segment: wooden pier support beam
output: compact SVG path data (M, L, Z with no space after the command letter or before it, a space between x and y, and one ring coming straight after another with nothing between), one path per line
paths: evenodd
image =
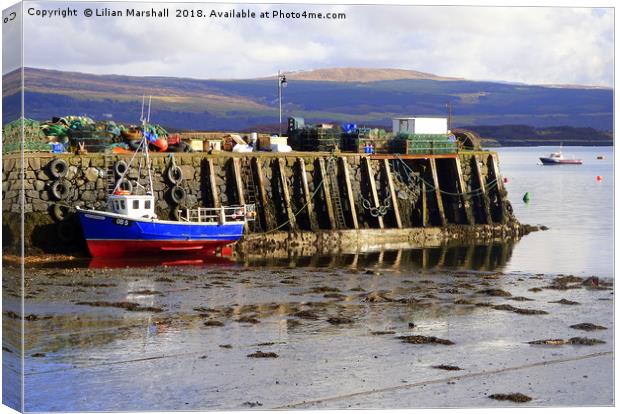
M403 228L400 210L394 184L392 175L389 166L389 162L387 159L383 159L382 164L385 174L387 178L388 189L390 194L390 198L393 212L397 228L402 229Z
M318 228L318 224L314 215L313 212L312 194L310 192L307 178L305 162L303 158L296 158L300 166L300 172L301 176L303 193L306 206L306 211L311 231L316 231Z
M259 210L262 215L264 225L266 230L270 230L276 227L276 225L269 214L267 214L267 206L269 205L269 201L267 195L264 176L263 173L262 164L257 157L253 157L252 161L253 161L258 180L258 186L259 200L261 204L261 208Z
M355 200L353 194L350 178L350 175L348 165L346 158L341 156L340 158L342 165L344 174L346 191L347 193L347 197L350 209L350 213L353 226L354 229L357 230L359 229L359 225L356 212L355 204Z
M241 176L240 159L236 157L232 157L233 165L233 169L236 186L237 196L238 194L238 200L239 204L244 205L246 201L245 200L244 192L243 187L243 181Z
M277 159L278 165L278 169L280 181L282 188L282 194L284 205L286 211L289 224L289 229L295 231L297 230L297 226L296 219L291 206L290 194L286 177L285 166L285 161L282 157Z
M327 214L330 226L330 229L334 230L338 228L337 227L333 206L330 193L329 182L329 178L326 171L325 162L323 158L318 158L320 177L322 184L323 193L326 207Z
M491 162L489 166L492 170L492 174L496 181L496 186L498 195L498 199L500 212L500 223L505 224L508 218L508 214L507 210L505 206L504 195L504 190L502 178L499 172L499 169L496 154L490 154L489 157Z
M490 210L490 204L488 196L486 192L486 188L480 165L478 156L474 155L473 157L475 173L478 181L479 187L480 196L482 200L482 206L486 224L492 224L492 218Z
M475 223L475 221L471 207L470 196L467 192L467 190L465 185L460 159L457 155L457 157L453 159L455 160L455 166L458 179L458 185L459 189L458 192L461 193L461 198L466 218L467 223L471 225Z
M209 173L209 187L211 194L213 203L212 204L212 208L220 208L221 206L220 198L218 188L216 184L215 171L214 166L213 159L209 158L207 162Z
M377 191L373 172L372 167L370 163L370 159L367 157L362 157L362 161L365 167L367 179L370 186L371 194L373 203L375 208L380 208L380 203ZM385 228L383 219L384 218L380 215L376 217L380 230Z
M430 166L433 183L435 190L434 191L436 198L440 221L441 226L445 226L447 222L444 209L442 197L440 190L438 176L437 171L436 162L434 158L429 158L429 162Z
M421 211L422 227L426 227L429 225L428 202L428 195L426 187L426 183L422 180L421 189Z

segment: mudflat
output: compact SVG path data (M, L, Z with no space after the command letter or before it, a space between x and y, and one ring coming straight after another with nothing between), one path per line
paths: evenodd
M25 282L25 377L26 411L275 409L280 408L383 408L613 405L613 280L565 275L384 267L254 267L234 264L226 266L167 266L109 269L63 268L49 265L28 269ZM10 279L18 274L7 267L4 282L5 317L3 350L6 373L18 370L18 347L11 335L20 323L20 299Z

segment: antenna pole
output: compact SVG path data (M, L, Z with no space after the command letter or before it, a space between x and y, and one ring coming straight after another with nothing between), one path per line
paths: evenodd
M143 122L144 120L144 111L145 99L145 95L143 94L142 102L141 113L140 121Z
M151 107L151 103L152 97L150 94L149 98L148 109L147 122L150 122Z
M146 122L150 122L150 117L151 107L152 95L149 96L148 111L147 119L145 122L143 119L143 131L144 147L144 151L146 159L147 168L149 181L149 191L147 191L147 194L152 195L153 193L153 187L151 167L151 161L149 155L148 146L149 144L146 135Z

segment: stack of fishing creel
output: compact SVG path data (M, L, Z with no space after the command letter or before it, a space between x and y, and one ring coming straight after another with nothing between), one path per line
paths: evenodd
M45 135L42 131L41 126L37 121L26 118L19 118L3 126L2 141L2 153L8 153L21 152L22 136L22 127L23 129L23 145L24 151L49 151L49 147L47 144Z

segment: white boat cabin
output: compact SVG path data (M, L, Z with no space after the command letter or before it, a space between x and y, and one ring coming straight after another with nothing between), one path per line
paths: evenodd
M156 218L154 207L155 207L154 196L150 195L110 195L108 198L108 211L130 217L139 218Z

